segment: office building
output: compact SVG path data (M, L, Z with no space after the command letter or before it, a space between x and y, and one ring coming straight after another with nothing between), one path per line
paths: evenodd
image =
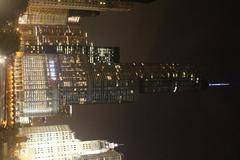
M20 24L47 25L65 25L71 23L79 23L80 17L85 16L95 16L99 14L99 12L110 11L128 11L132 9L132 5L130 2L124 1L112 0L114 1L98 0L88 0L90 1L82 0L29 0L28 5L28 6L25 13L20 16L18 22Z
M16 56L15 56L13 62L13 72L14 90L13 95L14 93L13 101L15 113L15 122L20 123L26 123L26 124L30 123L30 118L39 117L43 117L52 116L60 114L65 111L71 111L66 109L66 107L59 105L58 75L59 71L57 63L58 63L57 56L55 55L34 55L26 56L21 52L17 52ZM70 112L65 114L71 114Z
M198 72L194 67L189 65L169 64L137 63L89 63L89 57L85 54L25 54L22 52L17 52L12 61L12 66L10 65L9 77L8 93L10 97L7 101L7 105L9 109L9 123L30 124L33 118L37 118L53 116L68 116L72 114L71 106L75 104L113 104L130 103L135 102L139 94L155 94L163 92L172 93L176 93L182 91L197 90L202 88L204 84Z
M83 32L78 25L65 25L67 26L57 25L48 26L40 25L19 25L18 30L20 34L21 38L20 37L21 43L21 48L20 50L26 54L30 54L35 53L33 54L43 53L50 54L48 53L65 54L85 54L88 58L88 62L93 63L104 63L108 64L115 63L119 63L120 59L120 51L119 47L113 47L95 46L91 43L88 42L87 33Z
M151 94L163 92L174 93L181 91L200 89L202 85L202 82L196 69L188 65L184 66L176 64L162 64L140 63L127 63L109 64L89 63L87 55L81 54L26 54L19 58L16 56L15 61L14 74L15 80L14 84L15 88L15 103L17 111L16 115L39 116L43 114L50 115L59 111L59 105L62 106L76 104L107 103L123 103L134 102L138 94Z
M60 68L65 68L65 70L61 70L60 82L60 96L63 104L72 104L111 103L125 103L134 102L138 94L152 94L164 92L173 93L183 91L200 89L202 86L202 81L198 72L194 67L188 65L184 66L177 64L162 64L140 63L122 63L107 65L109 64L94 64L88 63L84 55L78 54L80 55L59 55L59 62Z
M115 149L114 148L118 146L118 144L111 143L107 141L101 140L81 141L75 138L74 132L71 131L68 125L56 125L52 126L47 126L33 127L19 128L19 132L17 137L27 137L27 140L25 142L21 142L16 144L15 154L21 159L48 160L53 160L51 159L57 160L61 159L68 160L73 160L78 159L85 155L93 155L105 153Z
M69 54L73 52L75 52L75 50L81 50L80 46L83 46L88 44L87 35L88 34L82 31L80 26L78 25L19 25L18 28L17 28L20 34L21 47L20 50L26 53L62 53Z
M110 150L110 151L104 153L96 154L88 155L84 155L82 156L78 159L76 160L123 160L124 158L123 154L120 153L114 150Z

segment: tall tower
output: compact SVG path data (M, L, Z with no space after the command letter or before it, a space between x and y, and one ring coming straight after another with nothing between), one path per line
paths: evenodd
M64 54L85 54L88 58L88 63L104 63L108 64L113 63L118 63L120 60L120 51L119 47L114 47L94 46L93 43L89 43L87 33L82 31L80 26L75 24L71 24L69 25L19 25L18 30L20 34L21 40L20 50L26 54L36 53L34 54L43 53L50 54L48 53Z
M18 143L16 145L16 155L21 159L27 158L28 159L40 160L65 159L70 160L81 159L82 156L87 156L100 154L104 154L110 152L114 152L114 148L118 146L118 144L111 143L105 140L101 140L81 141L75 138L74 133L70 129L68 125L57 125L53 126L29 127L24 128L20 128L17 137L27 137L27 141Z
M98 63L90 63L87 55L83 54L24 54L18 51L14 58L13 73L13 99L10 104L12 104L14 109L14 115L16 123L30 123L31 118L40 117L44 117L60 115L71 115L72 111L70 106L74 104L112 104L131 103L135 101L139 94L155 94L163 92L170 93L193 90L198 90L202 88L204 84L198 71L192 66L187 65L171 64L132 63L114 63L110 64Z
M177 64L162 64L140 63L125 63L111 64L89 63L87 55L81 54L27 54L20 58L16 57L15 62L15 69L14 74L16 78L15 85L21 85L23 87L15 88L16 100L16 107L20 109L21 113L35 112L33 114L42 113L46 114L59 110L53 106L64 105L78 104L101 103L121 103L134 102L138 94L151 94L163 92L173 93L181 91L200 89L202 85L202 81L198 72L194 67L187 65L185 66ZM36 108L35 104L41 102L40 106ZM16 79L19 78L18 74L22 75L21 79ZM29 107L24 109L24 105ZM44 99L39 99L40 96ZM41 111L44 107L45 109Z
M131 3L126 1L112 0L111 1L105 0L88 0L90 1L82 0L73 0L69 1L61 0L29 0L29 3L26 11L23 15L19 17L19 24L48 25L65 25L69 22L78 22L81 16L90 15L96 15L103 11L128 11L132 9L132 5Z
M163 92L172 93L181 92L179 91L196 90L201 89L203 82L197 69L192 66L186 65L187 66L176 64L162 64L140 63L130 63L106 64L92 64L87 62L85 55L80 54L70 55L65 55L59 55L60 81L59 90L61 102L59 103L68 104L81 104L104 103L125 103L134 102L138 94L154 94Z

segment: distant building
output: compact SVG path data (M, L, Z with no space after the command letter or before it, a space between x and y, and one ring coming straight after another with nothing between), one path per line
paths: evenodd
M36 55L24 56L22 52L18 52L14 58L13 74L14 84L14 95L15 121L18 123L30 123L30 118L51 116L59 114L67 108L59 105L59 100L58 77L58 73L59 73L57 55ZM69 112L65 114L70 114Z
M113 150L111 150L109 151L104 153L96 154L88 155L84 155L82 156L78 159L76 160L123 160L124 158L123 154L120 153Z
M18 30L20 34L21 46L20 50L26 53L62 53L69 54L76 51L81 49L82 48L79 49L80 46L84 46L88 44L87 37L87 33L83 32L80 27L81 26L77 25L72 24L73 25L20 25L18 26Z
M49 26L39 25L36 26L32 25L19 25L18 29L20 33L21 37L21 51L27 54L36 54L43 53L50 54L48 53L65 54L85 54L88 58L88 62L93 63L104 63L108 64L113 63L119 63L120 59L120 47L114 47L94 46L93 43L88 43L87 37L87 33L82 32L78 25L68 25L64 26L60 25Z
M60 81L60 98L63 104L78 104L101 103L125 103L134 102L138 94L154 94L163 92L174 93L184 91L200 89L202 86L202 80L197 70L193 67L188 65L184 66L177 64L173 64L129 63L121 63L108 65L106 64L92 64L88 63L84 55L78 54L80 55L59 55L59 62L61 70Z
M73 0L69 1L61 0L29 0L29 3L25 13L19 17L18 23L21 24L27 24L42 25L40 24L49 25L65 25L69 23L78 23L80 18L80 17L89 16L95 16L99 14L99 12L110 11L128 11L132 9L132 5L131 2L115 0L107 1L109 0Z
M110 151L115 150L113 149L119 145L103 140L99 140L83 141L76 139L74 133L70 129L68 125L56 125L52 126L30 127L20 128L19 131L18 137L28 137L27 141L18 143L16 146L16 155L21 159L28 158L26 159L43 160L52 160L52 159L56 160L58 159L73 160L81 158L81 156L86 156L106 153Z

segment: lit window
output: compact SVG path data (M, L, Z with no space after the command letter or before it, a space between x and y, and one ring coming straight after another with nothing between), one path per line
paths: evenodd
M183 79L184 78L186 77L186 73L184 71L182 74Z
M106 76L107 80L112 80L112 77L110 76Z

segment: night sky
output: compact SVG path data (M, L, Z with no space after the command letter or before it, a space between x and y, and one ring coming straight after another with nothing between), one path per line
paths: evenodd
M49 120L48 124L69 124L72 129L76 132L77 137L83 140L100 139L104 139L125 144L118 149L125 154L126 160L206 160L221 159L236 160L240 159L237 147L239 144L239 118L237 117L239 112L239 88L237 85L235 88L215 89L205 91L171 94L147 95L143 95L138 99L136 103L119 105L88 105L74 106L74 111L72 119L53 119ZM231 1L222 2L215 0L208 1L204 0L199 1L191 0L180 1L178 0L162 0L147 4L138 4L132 12L110 12L104 13L100 16L88 18L84 17L81 24L83 28L88 34L89 38L95 45L112 46L120 46L121 50L121 62L137 61L171 63L187 63L200 65L205 71L206 76L211 80L224 82L228 81L238 83L240 74L238 58L239 50L239 30L237 13L238 11Z
M74 106L74 113L72 118L67 121L80 139L84 140L93 139L104 139L125 144L125 146L119 148L119 151L123 152L127 160L148 160L152 159L167 160L180 160L227 159L236 160L240 159L238 151L236 147L239 145L239 126L238 122L239 104L238 96L240 92L238 86L234 87L221 89L214 89L205 91L171 94L143 95L138 99L136 103L119 105L96 105ZM239 28L232 2L221 3L218 1L189 1L163 0L147 4L136 5L136 8L130 12L112 12L104 13L100 16L82 19L82 26L84 30L88 32L89 39L96 45L111 46L120 46L121 50L121 62L137 61L171 63L196 64L202 67L207 78L214 81L238 83L240 74L237 55L239 52L238 38ZM66 121L62 119L57 123L63 123ZM50 123L56 122L56 119Z

